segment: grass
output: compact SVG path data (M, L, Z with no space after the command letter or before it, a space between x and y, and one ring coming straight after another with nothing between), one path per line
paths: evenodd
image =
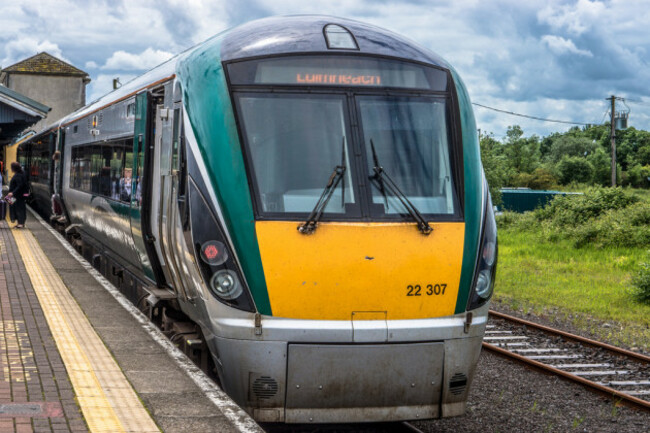
M649 254L646 248L595 248L591 247L575 248L569 240L548 241L533 231L520 231L515 228L506 228L499 231L499 260L496 279L495 300L504 303L517 310L531 311L537 314L551 313L572 321L574 325L608 339L614 343L640 348L646 351L650 349L650 306L637 302L632 294L631 279L638 269L639 263L645 260ZM601 326L603 322L610 322L610 327Z

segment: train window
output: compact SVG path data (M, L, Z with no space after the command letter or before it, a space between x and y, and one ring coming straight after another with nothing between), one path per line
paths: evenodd
M313 86L379 87L422 89L444 92L447 88L447 72L439 69L401 61L370 57L330 56L296 56L265 59L232 63L228 65L229 79L233 85L290 85Z
M134 117L135 115L135 102L131 103L126 106L126 116L129 117Z
M71 157L70 187L78 190L116 200L130 203L133 173L133 166L132 139L119 140L101 144L77 146L72 148Z
M172 154L171 169L173 173L179 170L179 151L180 129L180 108L174 109L173 120L172 146Z
M366 158L371 179L373 203L383 209L384 214L406 214L407 211L396 196L387 193L382 179L375 176L374 166L377 162L419 211L426 214L451 214L455 213L446 113L445 99L440 98L382 97L357 97L366 151Z
M351 147L346 124L346 102L342 95L273 94L253 94L239 95L237 100L249 153L253 168L253 175L261 210L270 213L310 213L318 201L335 169L339 166L345 166L343 177L324 210L324 214L336 214L349 216L358 214L357 193L353 187L355 165L351 163L354 151Z
M124 182L122 180L124 165L125 143L124 141L119 141L113 146L110 164L110 168L111 186L110 197L115 200L121 200L121 188ZM128 196L125 200L128 201Z

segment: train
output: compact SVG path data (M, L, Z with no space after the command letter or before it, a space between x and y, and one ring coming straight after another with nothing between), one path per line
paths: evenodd
M55 123L20 145L17 155L30 177L34 200L31 205L52 222L86 258L203 368L214 371L223 389L259 423L343 423L429 419L463 415L479 357L497 265L497 231L488 187L481 162L475 120L469 95L458 73L442 57L391 31L350 19L312 15L263 18L232 28L189 49Z

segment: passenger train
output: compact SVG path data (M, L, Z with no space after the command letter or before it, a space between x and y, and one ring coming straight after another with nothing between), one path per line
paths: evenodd
M262 19L228 30L184 52L52 125L20 146L19 159L30 175L35 207L60 227L80 252L204 368L214 369L224 390L257 421L295 423L364 422L438 418L463 414L481 348L497 262L497 233L491 202L481 163L474 116L466 89L456 71L441 57L392 32L352 20L323 16L293 16Z

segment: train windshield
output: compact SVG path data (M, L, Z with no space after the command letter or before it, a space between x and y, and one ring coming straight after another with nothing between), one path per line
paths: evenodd
M418 212L430 220L458 220L461 216L457 190L459 158L453 150L448 92L446 80L437 75L440 71L418 65L379 59L350 58L342 62L311 61L316 65L310 74L330 68L325 75L335 81L347 77L378 77L381 87L377 89L370 84L344 85L330 82L327 88L312 85L302 87L269 84L303 77L297 70L305 66L300 58L247 61L229 65L229 79L231 83L258 215L264 218L279 219L303 219L314 210L324 192L332 195L323 210L323 220L376 220L399 221L412 220ZM429 88L426 92L399 88L399 83L406 87ZM326 187L334 174L338 182L335 189Z
M452 176L450 162L445 103L444 99L430 99L395 97L358 97L358 104L367 158L367 165L371 180L373 204L382 205L381 212L388 214L403 214L406 210L398 195L390 194L383 180L376 175L375 167L381 168L401 191L421 213L434 214L454 214L454 206Z
M357 195L353 188L354 169L349 162L353 155L347 130L344 98L339 96L251 94L239 96L238 103L241 113L258 193L261 210L266 213L309 213L314 207L335 168L342 165L346 167L343 177L325 208L323 213L348 214L358 213Z

